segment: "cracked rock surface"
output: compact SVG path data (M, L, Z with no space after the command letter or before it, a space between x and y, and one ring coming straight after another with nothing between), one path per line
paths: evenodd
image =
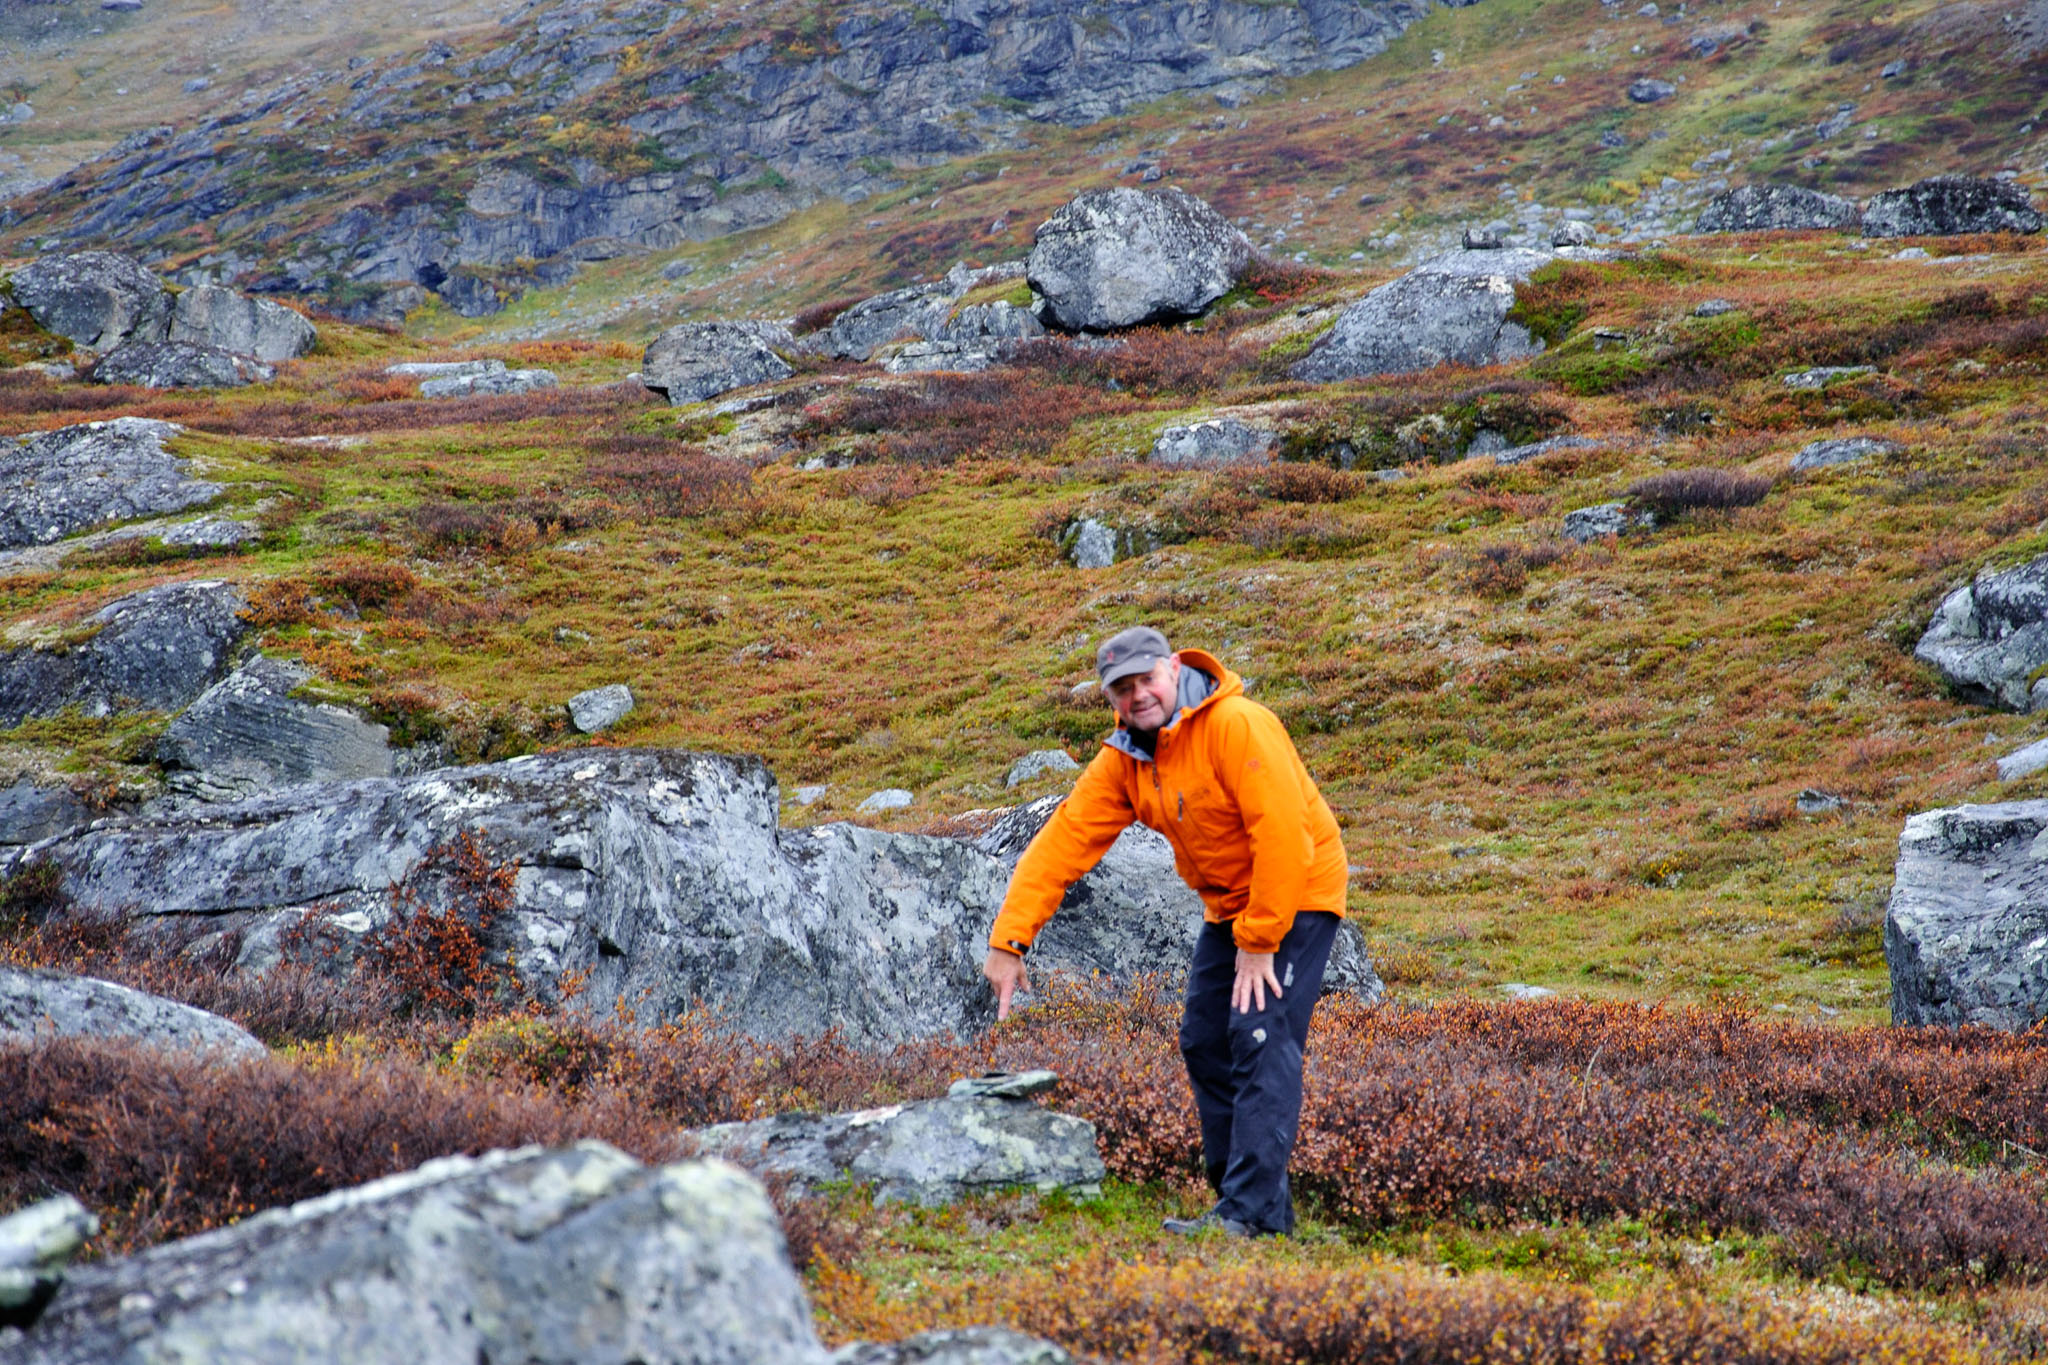
M172 513L207 504L223 494L223 486L196 477L189 462L170 454L164 444L182 430L170 423L145 418L124 417L32 434L0 447L0 549L49 544L107 522Z
M2035 800L1934 810L1911 815L1904 828L1883 933L1891 980L1894 1024L1984 1025L2019 1032L2048 1018L2048 801Z

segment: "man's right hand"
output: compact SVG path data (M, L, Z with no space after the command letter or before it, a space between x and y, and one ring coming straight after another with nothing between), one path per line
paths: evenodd
M1029 993L1031 989L1022 956L996 948L991 948L984 966L984 974L994 989L997 997L999 1021L1006 1019L1011 1011L1013 995L1019 991Z

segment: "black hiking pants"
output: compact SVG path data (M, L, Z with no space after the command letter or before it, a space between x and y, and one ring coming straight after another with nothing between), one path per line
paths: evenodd
M1340 918L1332 912L1300 912L1276 952L1274 970L1283 987L1278 999L1268 992L1265 1009L1240 1014L1230 1008L1237 953L1230 924L1205 923L1198 939L1188 977L1180 1042L1199 1116L1207 1177L1219 1194L1218 1213L1263 1233L1291 1233L1295 1218L1287 1174L1301 1106L1305 1042Z

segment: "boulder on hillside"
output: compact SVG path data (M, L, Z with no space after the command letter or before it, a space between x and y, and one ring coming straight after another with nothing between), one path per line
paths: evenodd
M558 388L560 379L551 371L537 368L511 369L500 364L494 369L479 373L452 374L424 379L420 385L420 397L427 399L442 399L519 394Z
M47 1037L89 1037L139 1040L160 1048L242 1057L267 1055L264 1045L240 1026L207 1011L111 982L56 972L0 966L0 1040L16 1041Z
M118 1360L252 1362L343 1360L368 1364L499 1361L541 1365L825 1363L800 1284L791 1267L776 1212L757 1181L723 1162L698 1160L651 1168L600 1142L553 1150L533 1148L451 1157L121 1259L73 1268L36 1325L14 1347L24 1365L77 1365Z
M173 296L160 278L130 257L107 251L89 251L40 257L11 276L12 296L42 328L99 351L110 351L131 340L160 341L166 335L173 309Z
M1212 466L1265 463L1279 442L1279 434L1269 429L1256 428L1234 418L1212 418L1185 425L1166 427L1154 442L1149 455L1153 463L1175 466Z
M647 347L642 364L642 383L649 389L662 394L672 406L702 401L738 388L779 381L794 375L794 369L782 359L754 326L730 322L686 323L665 331Z
M1925 811L1909 817L1903 830L1883 938L1891 979L1894 1024L1982 1025L2020 1032L2048 1018L2048 846L2048 801L2025 801Z
M182 429L164 421L124 417L28 435L0 448L0 549L52 543L106 522L172 513L208 503L223 494L223 486L196 478L189 463L170 454L163 444Z
M2031 233L2042 231L2044 218L2032 205L2026 187L2016 182L1945 174L1923 180L1907 187L1885 191L1870 199L1862 215L1865 236L1888 237L2002 232Z
M1333 326L1290 371L1295 377L1315 383L1422 370L1445 364L1480 366L1527 358L1541 351L1544 343L1507 317L1516 301L1515 285L1555 258L1548 252L1526 249L1451 252L1430 260L1408 274L1381 286L1346 308Z
M1105 1174L1091 1123L1041 1107L1024 1097L1006 1098L969 1094L825 1116L799 1113L697 1129L692 1134L705 1154L726 1157L762 1174L784 1177L803 1189L843 1181L875 1186L877 1200L939 1205L970 1195L1021 1187L1093 1198Z
M2023 713L2048 707L2048 680L2033 677L2048 661L2048 556L2003 571L1983 570L1970 582L1944 598L1915 648L1915 657L1939 669L1951 686L1970 701Z
M1630 83L1626 90L1627 97L1631 102L1643 104L1659 103L1676 95L1677 87L1674 83L1656 78L1638 78Z
M220 349L271 364L296 359L311 350L318 338L312 322L276 301L213 285L199 285L184 290L176 299L167 339Z
M1039 226L1027 266L1028 283L1043 297L1040 319L1069 332L1104 332L1149 322L1197 315L1232 288L1251 260L1251 246L1245 235L1203 201L1180 190L1145 191L1119 186L1082 192Z
M74 704L93 716L106 716L127 705L174 712L189 704L227 670L232 649L249 628L239 615L245 600L236 586L218 580L166 584L115 600L89 618L77 639L0 652L0 728L12 727L33 716L48 716Z
M1046 335L1044 326L1028 308L1004 298L963 305L962 300L979 288L1023 279L1024 264L1013 262L977 269L957 265L940 280L924 282L864 299L843 311L822 331L803 340L805 348L840 359L870 360L891 343L908 340L909 345L885 361L885 367L900 373L944 368L973 370L997 363L1014 344Z
M89 1238L100 1233L100 1220L74 1198L62 1195L37 1202L0 1219L0 1344L5 1344L5 1329L26 1327L34 1321L60 1286L69 1261Z
M864 299L843 311L816 338L805 338L812 349L835 358L865 361L886 344L908 336L928 341L935 338L960 292L948 280L914 285Z
M170 342L130 341L102 358L93 366L91 378L96 383L132 385L160 389L183 388L229 388L270 381L275 375L274 368L250 357L211 346L182 341Z
M173 788L211 800L233 800L269 790L315 782L391 776L394 770L387 729L340 707L296 699L290 694L315 676L304 665L258 656L205 691L170 726L157 746L158 760L173 770Z
M1880 438L1867 437L1828 438L1809 443L1793 455L1790 468L1796 472L1857 462L1882 455L1896 454L1903 449L1898 443Z
M1723 192L1710 200L1694 226L1696 234L1841 229L1856 227L1861 214L1856 204L1848 199L1793 185L1745 185Z

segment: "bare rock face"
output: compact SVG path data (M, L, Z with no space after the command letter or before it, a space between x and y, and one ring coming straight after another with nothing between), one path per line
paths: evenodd
M1951 685L1968 700L2023 713L2048 707L2048 679L2033 681L2033 675L2048 662L2048 555L2004 571L1985 570L1944 599L1914 650L1915 657L1939 669Z
M14 298L42 328L99 351L109 351L132 339L159 341L165 336L173 310L173 298L162 280L130 257L107 251L87 251L40 257L14 274L11 281Z
M0 845L17 845L33 843L85 827L95 818L90 808L73 791L61 786L39 786L24 777L10 788L0 789Z
M196 478L189 463L170 454L163 443L181 431L173 424L149 419L124 417L28 435L0 448L0 549L52 543L105 522L172 513L208 503L221 495L223 486Z
M276 375L273 368L248 356L215 347L184 341L130 341L97 362L90 377L97 383L134 385L151 388L228 388L269 381Z
M272 364L295 359L309 352L318 340L313 324L296 312L275 301L212 285L200 285L185 290L176 300L167 340L216 348Z
M758 326L731 322L686 323L663 332L644 352L641 380L646 387L665 396L672 406L702 401L735 389L787 379L795 370L777 354ZM788 345L787 332L781 334L782 344Z
M25 1365L98 1365L110 1361L205 1361L233 1365L322 1360L374 1365L473 1365L484 1360L544 1365L823 1365L824 1359L772 1205L756 1180L720 1161L693 1161L651 1168L600 1142L555 1150L532 1148L438 1159L406 1173L261 1214L229 1227L151 1249L133 1257L73 1269L37 1324L7 1347Z
M393 760L386 727L369 722L342 708L293 698L292 691L311 680L313 674L301 665L257 656L208 689L173 722L158 745L158 759L173 770L173 786L213 800L232 800L269 790L309 783L393 775Z
M1797 186L1787 185L1747 185L1731 189L1713 198L1702 212L1693 230L1698 233L1721 233L1840 229L1856 227L1862 214L1852 200Z
M1411 272L1376 289L1345 309L1334 326L1290 372L1299 379L1322 382L1416 371L1444 364L1487 365L1525 358L1541 351L1543 343L1507 317L1516 302L1515 286L1553 258L1548 252L1518 249L1451 252L1425 263Z
M1869 201L1862 216L1865 236L1884 237L2000 232L2031 233L2042 231L2044 219L2031 202L2026 188L2016 182L1948 175L1922 180L1911 186L1882 192Z
M1266 463L1280 438L1276 431L1251 426L1234 418L1211 418L1184 425L1170 426L1164 429L1151 448L1150 457L1153 463L1174 466L1218 466Z
M69 705L80 705L88 715L105 716L127 705L175 712L190 703L228 668L232 648L248 630L238 614L245 602L238 587L216 580L161 585L114 601L88 620L85 639L0 653L0 726L11 727L32 716L52 715Z
M1000 361L1016 343L1044 336L1045 328L1031 311L1005 298L962 304L971 291L984 286L1023 279L1025 265L1013 261L978 269L957 265L941 279L908 286L864 299L840 313L826 329L803 340L808 349L840 359L870 360L896 341L909 343L883 361L890 372L903 373L941 369L978 370Z
M53 972L0 966L0 1042L48 1037L132 1038L166 1049L209 1052L227 1056L266 1056L264 1044L234 1023L203 1010L111 982Z
M1039 227L1026 269L1030 285L1044 298L1041 319L1065 331L1107 332L1148 322L1197 315L1232 288L1251 260L1251 246L1243 234L1205 202L1176 188L1152 193L1124 186L1082 192Z
M1793 457L1790 468L1797 472L1858 462L1878 456L1896 454L1903 449L1898 443L1880 438L1858 436L1818 440L1803 446Z
M2048 834L2048 801L2025 801L1934 810L1912 815L1903 830L1883 937L1891 976L1893 1021L1898 1024L1981 1025L2019 1031L2048 1019Z

